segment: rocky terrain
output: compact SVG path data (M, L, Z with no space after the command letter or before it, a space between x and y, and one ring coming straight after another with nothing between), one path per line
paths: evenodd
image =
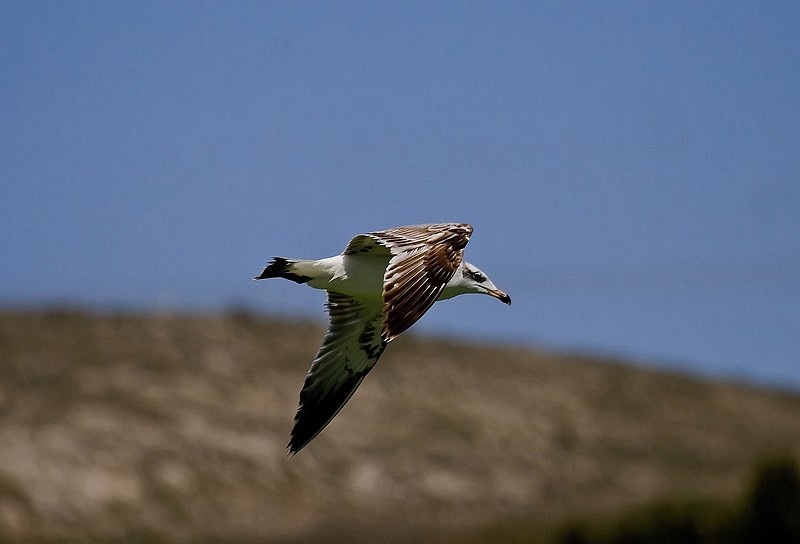
M572 516L600 514L631 505L676 497L727 498L738 494L756 457L774 451L800 453L800 396L730 383L710 382L610 361L511 347L458 343L408 334L394 342L350 402L328 428L297 456L287 457L285 447L305 373L323 333L322 323L280 320L236 311L222 315L158 315L8 310L0 314L0 542L116 541L145 542L437 542L451 535L504 523L549 523Z

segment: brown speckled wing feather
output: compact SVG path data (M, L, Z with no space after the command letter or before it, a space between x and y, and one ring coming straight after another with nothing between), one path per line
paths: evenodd
M381 246L388 247L392 255L385 274L383 291L384 315L383 337L387 342L400 334L420 319L435 302L462 262L464 248L468 242L473 230L469 224L447 223L401 227L363 235L379 242ZM360 238L356 236L351 245ZM360 241L358 247L364 247Z

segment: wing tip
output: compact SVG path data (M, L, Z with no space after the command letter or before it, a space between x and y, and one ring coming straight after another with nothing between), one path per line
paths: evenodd
M286 449L288 450L286 454L287 458L291 458L295 456L310 440L303 443L294 443L293 436L287 444Z
M290 435L290 439L286 446L287 452L287 457L293 457L317 436L327 424L318 429L312 434L304 433L303 437L298 431L301 424L300 422L296 417L294 426Z
M335 389L331 393L320 395L311 393L312 384L315 379L313 372L307 375L306 382L300 393L300 404L297 411L287 447L289 456L293 456L312 441L329 425L351 398L363 380L364 376L371 370L374 364L372 364L359 373L350 373L347 378L337 384Z

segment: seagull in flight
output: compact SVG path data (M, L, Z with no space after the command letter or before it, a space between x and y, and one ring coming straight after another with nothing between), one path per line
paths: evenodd
M255 279L282 278L327 291L327 309L330 319L328 330L306 376L288 446L290 456L297 453L324 429L348 401L369 371L374 367L387 344L418 321L435 302L468 293L487 294L510 306L511 298L491 282L485 273L463 259L463 252L474 229L467 223L442 223L399 227L357 235L350 241L342 254L317 260L273 258Z

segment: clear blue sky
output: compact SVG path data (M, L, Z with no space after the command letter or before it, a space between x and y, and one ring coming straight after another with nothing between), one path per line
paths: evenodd
M0 227L0 301L7 305L72 302L100 308L213 309L243 304L259 311L322 317L323 294L290 283L250 281L270 256L323 257L340 252L353 234L404 224L438 221L470 221L476 229L466 255L514 297L511 309L485 297L463 297L438 305L415 327L417 331L625 356L637 361L800 388L800 4L796 2L5 2L0 2Z

